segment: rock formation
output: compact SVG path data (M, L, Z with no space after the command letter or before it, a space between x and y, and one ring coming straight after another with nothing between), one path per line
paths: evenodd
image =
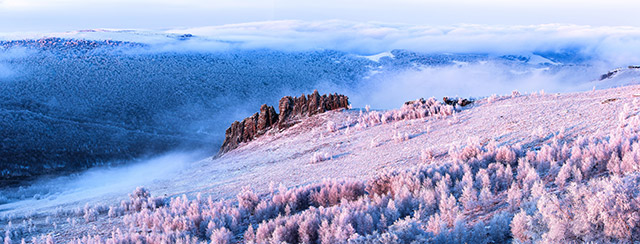
M260 112L246 118L240 122L236 121L226 130L225 139L219 153L224 153L234 149L241 143L250 141L264 134L271 129L283 130L294 125L304 118L329 111L344 108L348 108L349 104L347 96L335 94L324 95L320 96L317 90L311 94L306 96L303 94L299 97L284 96L279 102L279 108L280 114L277 114L274 108L265 104L261 106Z
M307 96L303 95L299 97L294 97L286 96L280 99L279 106L280 113L278 119L278 128L283 129L287 128L295 124L299 119L332 110L342 108L347 108L349 104L347 96L335 94L325 95L320 96L317 91Z
M453 106L457 104L463 107L469 105L473 103L474 101L470 99L463 99L465 98L460 99L445 97L443 97L443 102L448 105L452 105Z

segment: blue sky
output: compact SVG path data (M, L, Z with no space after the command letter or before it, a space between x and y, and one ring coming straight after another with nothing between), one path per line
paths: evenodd
M387 1L373 0L324 0L320 1L300 0L219 0L215 1L193 0L170 1L166 0L114 0L106 1L84 0L0 0L0 32L26 32L69 31L83 29L106 28L129 29L167 29L219 25L248 22L291 19L309 21L336 19L360 22L383 22L428 25L481 24L492 25L530 25L556 23L599 26L637 25L637 14L640 4L632 1L612 0L607 1L497 0L482 1L464 0L446 0L426 1L404 0Z

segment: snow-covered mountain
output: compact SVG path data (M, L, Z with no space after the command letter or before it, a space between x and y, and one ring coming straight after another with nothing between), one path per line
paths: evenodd
M612 87L617 87L634 84L639 84L640 82L639 78L640 72L640 66L629 66L624 68L617 68L602 74L600 78L589 83L588 85L592 85L596 89L600 89Z

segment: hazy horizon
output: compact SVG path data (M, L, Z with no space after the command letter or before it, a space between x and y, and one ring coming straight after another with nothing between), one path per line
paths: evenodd
M0 0L0 32L57 32L103 28L128 29L149 29L154 30L211 26L252 22L283 20L319 21L335 19L358 22L383 22L416 25L427 25L446 26L463 24L510 25L570 24L596 26L639 26L629 20L634 18L640 3L630 3L620 0L606 2L582 1L521 1L515 2L496 0L478 2L465 0L451 1L416 1L412 0L392 1L341 1L331 0L320 3L304 1L282 0L263 1L251 0L209 2L198 0L174 1L165 0L157 1L144 0L126 1L121 0L109 1L51 0Z

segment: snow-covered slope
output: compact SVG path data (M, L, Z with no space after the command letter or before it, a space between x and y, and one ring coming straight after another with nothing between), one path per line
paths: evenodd
M425 150L432 150L438 161L448 161L447 154L451 147L461 147L468 144L470 138L485 143L494 139L498 145L510 145L521 144L525 147L538 147L555 134L563 134L567 137L587 136L610 133L618 127L618 116L625 103L633 107L632 103L640 93L640 87L633 86L601 91L560 94L533 94L514 97L500 97L489 103L485 98L451 116L396 121L384 124L369 125L365 128L359 120L368 116L366 111L361 116L358 110L331 112L310 118L304 122L284 132L260 138L220 157L200 162L203 167L212 166L209 172L197 166L201 179L222 175L226 178L233 176L222 185L205 183L196 188L217 193L235 192L247 183L263 193L271 179L288 187L319 181L326 177L368 178L386 168L410 167L421 163L421 153ZM313 153L330 156L330 160L313 163ZM338 129L332 131L327 127L328 123L334 123ZM408 139L397 139L397 134L408 135Z
M39 39L9 39L0 43L0 133L7 136L0 141L0 181L7 185L28 182L42 175L74 172L99 165L120 164L178 149L214 150L222 142L224 127L253 113L253 108L265 103L273 103L282 96L310 92L316 89L329 93L338 92L348 95L355 106L371 105L380 108L391 108L405 99L404 94L427 96L443 96L447 95L478 96L507 92L517 87L530 91L544 89L548 91L584 90L581 82L598 77L601 73L583 60L582 55L562 50L526 55L501 55L481 53L425 53L402 49L397 49L370 56L364 56L358 53L330 49L290 51L255 48L229 48L221 50L209 46L223 41L185 34L136 31L95 30L61 34ZM551 64L545 60L564 60ZM581 62L573 63L571 57Z
M620 68L612 70L601 76L600 79L590 82L584 85L587 86L592 85L595 89L599 89L624 86L634 84L640 84L640 67L636 66L630 66L626 68Z
M274 204L278 195L291 191L301 191L321 182L327 186L343 184L334 179L371 184L387 177L417 170L433 181L432 190L444 175L436 176L434 172L446 172L452 180L447 187L460 211L455 213L463 220L461 228L474 228L475 223L503 228L505 225L490 221L506 221L507 234L505 238L513 238L509 224L522 206L530 218L536 217L536 208L526 207L549 200L549 195L564 199L558 191L563 192L564 184L555 178L567 164L582 171L579 177L575 169L567 179L571 182L580 177L590 182L608 178L609 174L633 177L635 169L613 169L598 156L593 156L594 169L584 166L590 151L600 147L611 156L611 150L622 150L619 157L636 154L640 98L640 86L628 86L612 89L560 94L512 94L481 99L455 113L443 112L420 118L407 118L414 111L410 107L389 111L372 111L360 110L334 111L312 117L280 133L270 133L221 156L190 163L174 173L144 185L154 195L165 199L166 207L138 213L119 201L127 198L120 194L93 195L89 198L77 197L67 193L43 193L39 200L28 200L0 205L4 217L0 221L5 231L11 219L18 238L52 233L53 239L65 241L78 237L97 234L109 238L113 227L118 227L123 234L115 239L130 238L141 229L149 228L148 238L178 238L192 227L177 227L177 236L167 237L167 230L150 228L151 223L143 227L141 218L165 208L173 209L188 208L188 200L179 197L184 194L189 199L202 199L202 210L214 207L205 198L230 199L229 206L237 206L236 199L245 199L243 186L254 190L266 204ZM388 196L395 200L394 208L410 208L400 211L400 216L407 216L421 229L414 236L433 241L446 237L429 227L435 213L443 215L446 210L436 204L435 212L401 201L397 192ZM508 189L497 185L484 192L482 175L488 173L489 184L502 184L494 170L500 165L509 165L508 182L518 182L517 187L525 187L520 194L528 194L531 184L541 179L548 198L517 198L518 204L513 203ZM203 232L211 233L219 228L232 232L231 238L240 241L249 223L256 229L263 218L276 225L282 221L293 221L288 218L246 213L240 210L237 224L220 223L216 226L205 226ZM471 167L477 183L478 206L482 206L490 193L492 207L473 208L467 205L459 180L465 181L463 167ZM378 234L390 232L392 228L382 227L372 211L377 234L352 224L360 238L386 238ZM344 204L365 204L355 198L341 202L312 203L332 209L339 208L350 209ZM528 166L537 170L532 182L522 180ZM316 210L292 207L292 216L302 216ZM367 187L367 193L356 193L374 199L374 188ZM118 190L133 191L137 182L122 186ZM437 189L434 201L443 201L443 196ZM398 231L402 223L396 221L394 232L398 239ZM200 239L226 238L206 234ZM413 211L426 211L422 219ZM446 230L453 227L444 220ZM546 240L563 240L547 236ZM549 217L543 213L540 222ZM616 143L622 143L620 147L610 147ZM578 147L585 151L578 155Z
M87 234L128 242L193 242L197 241L316 242L335 243L350 239L354 241L417 242L534 240L552 243L624 241L640 238L636 215L628 213L639 210L635 190L638 172L637 88L639 73L635 65L605 73L612 67L634 65L640 57L632 47L640 40L637 28L551 25L499 27L475 25L436 27L377 23L279 21L172 30L86 30L64 33L0 34L0 242L50 234L48 238L65 241ZM219 157L214 157L228 124L254 113L263 102L274 106L280 97L314 91L348 94L354 108L369 105L381 110L357 109L314 116L287 131L267 135ZM397 109L403 102L420 97L464 96L478 99L473 105L455 110L432 99L413 102ZM589 199L589 206L612 206L603 199L617 199L618 211L590 210L586 213L578 211L585 203L575 199ZM510 92L515 88L524 93L545 89L548 93L493 95ZM563 212L546 206L561 205L579 206ZM139 185L145 185L129 197L125 196Z

